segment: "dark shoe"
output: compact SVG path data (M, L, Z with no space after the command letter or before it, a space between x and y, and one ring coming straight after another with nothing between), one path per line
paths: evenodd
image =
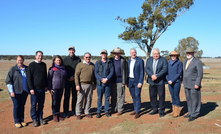
M68 118L67 113L63 113L63 117L65 118Z
M85 115L89 118L92 118L92 115L90 114Z
M81 120L81 115L77 115L77 120Z
M53 115L53 120L56 122L58 122L58 115L56 114L57 115Z
M61 113L59 113L58 116L59 121L64 121L64 118L63 118Z
M76 116L75 112L73 111L72 110L72 115L75 116Z
M135 115L137 113L134 111L129 115Z
M108 113L106 113L104 114L108 117L112 116Z
M185 118L190 118L190 115L188 114L183 117Z
M166 115L163 113L159 113L159 115L160 117L164 117Z
M154 110L156 111L152 111L150 114L149 112L149 115L153 115L158 113L158 110Z
M190 122L190 121L194 121L197 117L191 117L187 120Z
M33 126L36 127L38 126L38 123L35 119L33 122Z
M117 115L118 116L122 115L122 112L118 112Z
M140 117L139 113L135 113L135 117L134 118L136 119Z
M101 118L101 114L99 113L98 112L96 117L98 118Z
M40 119L40 124L43 125L47 124L46 121L45 121L42 119Z

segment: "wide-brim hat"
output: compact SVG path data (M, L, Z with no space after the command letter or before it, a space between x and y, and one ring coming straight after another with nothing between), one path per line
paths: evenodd
M124 54L119 47L117 47L110 53L115 54Z
M194 52L194 49L190 47L189 46L186 50L186 53L190 52Z
M177 51L172 51L169 56L179 56L181 55L176 52Z
M107 51L108 50L103 49L100 54L104 54L102 53L108 54Z

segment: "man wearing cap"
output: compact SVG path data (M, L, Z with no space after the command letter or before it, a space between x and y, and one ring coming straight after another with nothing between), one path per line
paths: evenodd
M166 114L164 113L165 109L165 85L166 77L168 66L166 58L160 56L160 52L158 48L154 48L156 49L153 49L153 56L147 59L146 64L146 72L148 76L147 82L149 83L149 92L151 105L153 110L150 114L151 115L157 114L158 112L158 107L157 94L159 94L159 116L162 117Z
M87 51L84 55L84 61L78 64L76 68L75 74L75 78L76 90L78 91L76 107L76 112L77 120L80 120L81 118L81 114L84 100L85 100L84 111L85 115L89 118L92 118L92 114L91 116L90 111L92 101L93 91L94 90L96 89L96 79L94 73L94 65L91 61L91 54L88 52Z
M118 116L122 114L124 108L123 107L125 100L125 85L127 85L127 63L126 59L125 59L120 55L123 54L124 54L119 47L116 47L111 53L115 55L111 59L114 65L114 74L112 80L111 97L111 105L112 113L114 113L118 112L117 114Z
M194 57L194 52L193 48L187 48L186 52L187 58L188 59L184 61L183 68L183 85L185 89L186 98L187 102L188 112L188 115L183 116L186 118L189 118L188 121L192 121L196 119L198 116L200 112L201 104L201 83L203 76L203 66L202 62L198 59Z
M70 97L70 93L72 93L72 115L75 115L75 109L77 98L77 93L75 83L75 71L77 64L81 62L81 59L75 55L75 48L74 46L70 46L68 50L69 54L69 55L64 58L64 62L65 68L67 72L67 76L65 85L64 102L63 104L64 118L69 117L68 115L69 107Z
M111 79L114 73L114 69L112 61L107 58L107 50L102 50L101 53L101 60L98 60L95 65L95 76L97 80L97 93L98 97L97 108L97 118L99 118L101 117L102 103L103 94L105 94L105 108L104 106L106 116L109 117L111 116L109 112L109 104L110 106L109 100L111 92Z
M141 91L144 79L144 60L138 57L137 58L137 54L136 49L132 48L130 51L131 59L128 60L128 72L129 78L128 85L133 101L134 111L129 115L135 115L134 117L135 119L139 118L140 114L141 102Z

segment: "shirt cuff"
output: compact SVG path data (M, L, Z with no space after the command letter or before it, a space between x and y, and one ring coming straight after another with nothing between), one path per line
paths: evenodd
M8 89L9 93L10 93L14 92L13 85L11 84L7 84Z

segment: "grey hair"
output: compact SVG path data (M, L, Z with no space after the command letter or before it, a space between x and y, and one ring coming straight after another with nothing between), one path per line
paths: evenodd
M91 53L87 52L84 53L84 58L86 54L89 54L91 57Z
M160 50L158 48L154 48L153 51L158 51L160 54Z
M131 48L130 51L135 50L136 54L137 52L135 48Z

